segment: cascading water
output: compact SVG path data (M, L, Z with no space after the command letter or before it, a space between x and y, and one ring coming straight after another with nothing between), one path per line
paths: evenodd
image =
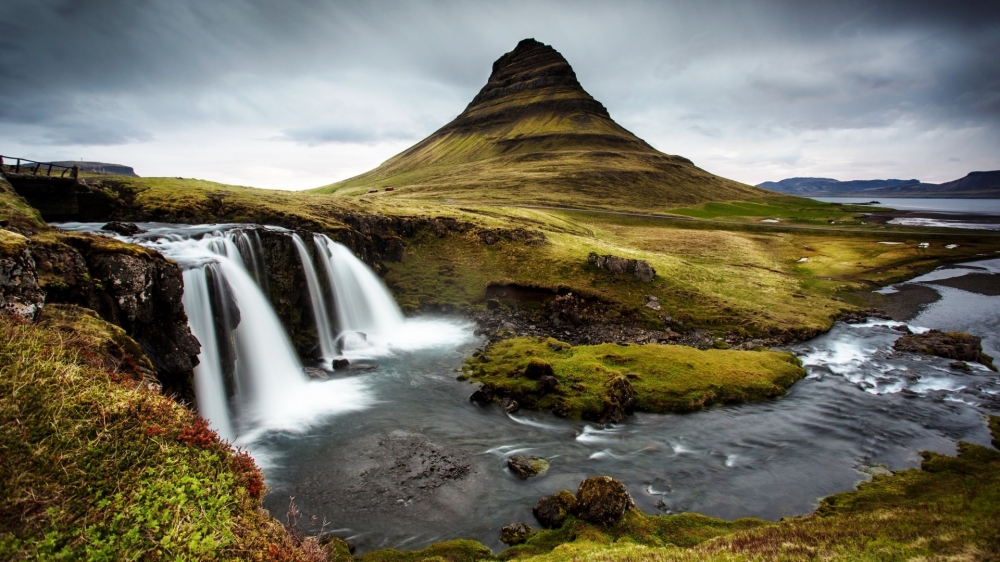
M238 227L222 225L183 226L149 223L141 225L149 232L135 237L120 237L155 249L182 265L185 285L183 301L192 331L203 346L195 372L196 397L199 412L223 438L245 443L253 441L262 431L276 430L293 432L306 430L311 423L328 415L365 408L373 402L366 386L355 379L312 381L305 375L303 366L262 287L266 287L267 277L259 236ZM300 238L289 233L299 250L313 303L324 358L333 358L335 349L319 278ZM98 232L101 224L61 224L64 229Z
M194 370L196 400L199 413L222 438L232 440L235 436L230 420L230 415L221 367L221 362L213 318L213 312L207 280L204 271L199 269L190 269L183 272L185 288L183 296L183 305L189 316L189 322L192 332L201 344L200 363Z
M323 235L315 235L315 242L326 271L334 295L338 324L341 334L362 333L369 338L387 338L399 330L403 323L403 315L393 299L377 276L347 248Z
M337 349L327 310L326 304L321 285L311 258L304 243L298 235L294 233L293 240L301 261L306 278L314 320L317 328L317 334L323 361L329 364L337 354Z

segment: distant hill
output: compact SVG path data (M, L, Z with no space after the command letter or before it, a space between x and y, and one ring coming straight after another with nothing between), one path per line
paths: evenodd
M987 171L985 172L972 172L960 179L940 184L923 183L916 179L906 180L891 179L887 180L864 180L842 181L826 178L791 178L775 182L763 182L758 187L781 193L809 197L939 197L962 198L1000 198L1000 171Z
M52 163L63 166L77 166L82 172L139 177L134 171L132 167L116 164L96 162L74 161L61 161Z
M554 205L597 208L612 207L652 211L716 200L742 200L774 194L708 173L683 157L661 153L614 121L605 107L583 89L570 65L555 48L527 38L495 62L489 80L460 115L428 137L369 172L317 190L351 196L391 186L393 196Z

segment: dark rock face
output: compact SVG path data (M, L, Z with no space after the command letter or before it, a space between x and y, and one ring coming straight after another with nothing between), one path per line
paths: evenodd
M543 395L555 392L559 386L559 382L554 376L546 375L539 379L536 387L539 394Z
M26 245L6 253L0 250L0 311L22 317L28 320L34 320L44 304L45 293L39 288L35 262ZM5 234L5 236L18 237L14 234Z
M508 396L503 399L501 403L501 408L505 413L510 414L517 412L520 408L519 403L513 398Z
M641 281L648 283L652 281L655 277L655 271L649 263L643 260L628 259L609 255L600 256L593 252L588 255L588 262L601 269L605 269L610 272L616 274L631 274Z
M495 390L493 386L489 384L484 384L470 396L470 401L476 402L482 404L491 404L495 395Z
M608 476L600 476L586 479L580 485L576 495L577 504L574 510L574 515L580 519L594 523L610 525L616 522L630 509L635 509L635 505L624 484Z
M523 543L529 538L533 531L529 525L523 522L518 522L502 527L500 540L504 543L511 546Z
M981 363L994 371L998 370L992 364L992 357L982 352L981 338L962 332L942 332L932 329L929 333L906 335L898 339L893 346L896 351L909 352L939 356L960 361L972 361Z
M518 43L514 50L505 54L494 62L491 75L488 81L462 114L442 130L472 131L486 127L498 127L533 113L554 112L578 113L580 119L601 118L611 120L606 108L583 90L572 68L563 56L550 46L531 39L525 39ZM563 94L556 99L551 96L543 96L530 103L524 103L525 99L533 98L532 93ZM516 109L511 111L508 105L516 105Z
M634 409L636 392L627 378L619 375L612 378L607 382L607 389L605 395L605 408L601 415L600 420L603 422L617 423L623 421Z
M567 490L563 490L553 495L540 498L533 510L534 515L544 529L555 529L561 527L567 517L575 510L577 502L576 498L573 493Z
M132 236L146 231L133 223L117 221L111 221L102 226L101 230L110 231L126 236Z
M32 247L40 277L45 279L46 301L78 305L94 310L104 319L123 328L142 348L151 361L165 391L176 394L193 403L192 369L197 365L200 344L190 331L187 317L182 305L183 281L179 267L155 252L147 252L136 247L135 251L103 247L100 237L89 235L74 235L63 238L66 243L37 244Z
M539 457L531 456L515 455L507 459L507 464L512 473L519 478L523 480L535 476L544 474L549 469L549 462Z
M551 365L544 360L533 358L529 362L524 371L524 374L528 379L539 380L544 377L554 375L554 373Z

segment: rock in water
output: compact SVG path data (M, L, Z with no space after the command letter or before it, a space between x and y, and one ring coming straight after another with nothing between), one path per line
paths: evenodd
M350 361L345 358L333 359L332 364L333 369L338 370L346 368L350 366Z
M540 498L533 510L534 515L543 528L552 529L558 528L562 526L567 516L573 512L576 507L577 501L573 493L567 490L563 490L553 495Z
M102 226L101 230L114 232L124 236L133 236L140 233L147 232L133 223L117 221L111 221Z
M578 518L589 522L610 525L616 522L630 509L635 509L635 505L624 484L608 476L600 476L586 479L580 485L576 495L577 504L574 513Z
M507 414L511 414L517 412L520 408L519 403L511 397L507 397L502 400L501 405L502 410Z
M550 463L546 460L539 457L531 456L516 455L508 458L507 463L510 470L519 478L523 480L531 477L544 474L548 470Z
M511 546L523 543L529 538L533 531L529 525L523 522L518 522L505 526L501 530L501 541L506 544Z
M982 352L981 338L962 332L942 332L935 330L921 334L912 334L901 337L894 343L894 350L932 355L962 361L972 361L981 363L996 372L997 369L992 362L992 357Z

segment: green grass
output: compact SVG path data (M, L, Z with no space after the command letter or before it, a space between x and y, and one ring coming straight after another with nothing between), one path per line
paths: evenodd
M751 401L780 396L795 382L805 375L797 359L789 353L768 351L701 350L683 346L651 344L623 346L612 344L585 346L571 346L551 338L514 338L495 343L478 356L468 359L463 374L472 381L487 383L516 397L522 406L560 411L573 418L598 419L609 405L609 384L624 376L635 392L635 410L662 413L693 411L712 404ZM550 365L559 384L557 392L542 395L537 390L537 381L524 376L525 369L532 360Z
M693 207L671 209L670 213L695 218L717 220L737 220L747 222L758 222L764 219L775 219L781 223L819 225L860 226L866 221L864 213L882 209L868 206L846 205L834 205L810 199L790 196L777 195L767 198L760 198L743 201L717 201L704 203Z
M136 343L121 331L85 309L48 305L39 324L22 324L8 317L0 317L0 522L0 560L109 560L306 559L279 523L259 510L264 484L251 458L221 443L194 414L148 387L144 374L152 368Z

